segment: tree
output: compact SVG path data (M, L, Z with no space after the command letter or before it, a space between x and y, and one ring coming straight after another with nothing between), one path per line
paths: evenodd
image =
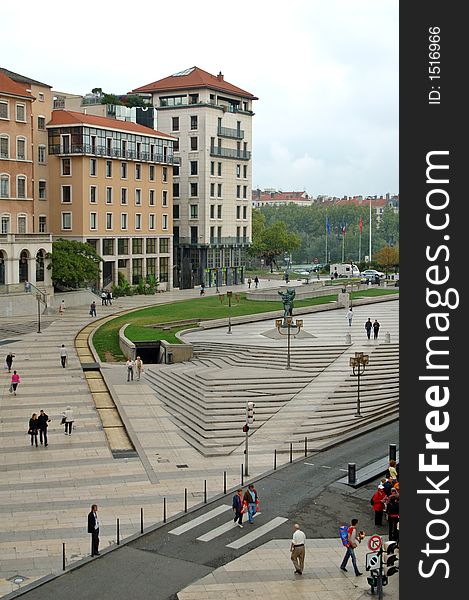
M387 274L390 269L399 266L399 248L394 246L385 246L375 254L373 258L381 265L385 272Z
M66 287L75 288L81 287L97 280L100 273L99 264L102 260L91 245L72 240L59 239L53 243L52 252L47 254L51 261L47 268L52 270L52 280L55 286L58 284Z
M273 265L277 266L276 257L282 255L286 252L290 252L300 247L301 241L297 234L289 232L286 225L283 221L278 221L267 227L263 223L258 220L255 225L253 223L253 242L249 249L249 253L260 258L264 259L266 266L270 266L271 272L273 272Z

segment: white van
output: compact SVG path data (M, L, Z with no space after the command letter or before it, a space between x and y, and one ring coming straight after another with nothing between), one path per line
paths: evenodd
M338 277L360 277L360 272L357 265L350 263L336 263L330 265L330 274L332 278L336 278L336 272Z

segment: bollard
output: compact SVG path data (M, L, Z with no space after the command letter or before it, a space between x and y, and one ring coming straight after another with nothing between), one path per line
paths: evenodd
M345 344L347 345L351 345L352 343L351 335L350 333L346 333L345 338Z
M226 494L227 486L227 480L226 471L224 471L224 479L223 488L224 494Z
M120 545L120 525L119 518L117 518L117 545Z
M289 454L290 458L289 462L292 463L293 455L292 457L293 453L292 442L290 442L290 452Z
M204 480L204 503L207 503L207 480Z
M63 548L62 549L62 568L65 572L66 568L66 556L65 543L62 543Z
M163 522L166 523L166 497L164 497L163 500Z
M307 457L307 437L305 437L304 442L304 456Z
M397 445L395 444L389 444L389 460L396 460L397 454Z
M385 337L385 343L391 343L391 341L390 332L386 332Z
M356 482L356 463L348 463L348 484L353 486Z
M244 484L244 473L243 464L241 464L241 486L245 485Z
M187 488L185 488L184 491L184 512L187 513Z
M277 452L275 448L274 450L274 470L276 470L277 466Z
M143 535L144 527L143 509L143 506L140 511L140 526L141 524L140 530Z

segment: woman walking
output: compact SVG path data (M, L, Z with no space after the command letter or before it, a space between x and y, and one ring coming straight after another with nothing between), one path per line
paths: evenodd
M15 355L14 353L10 351L7 355L5 361L9 374L11 371L11 369L14 357L15 357Z
M62 414L62 422L64 425L65 429L64 433L66 434L64 435L71 435L72 431L73 421L74 423L74 417L72 409L70 406L67 406L65 410Z
M136 357L135 366L137 376L137 380L140 380L141 374L142 372L143 374L143 363L142 359L138 356Z
M38 423L37 414L33 413L31 418L29 420L29 424L28 433L30 434L31 438L31 446L33 446L35 441L35 446L38 447L38 442L37 438L38 432Z
M20 382L20 378L15 369L14 371L11 378L10 393L13 392L16 397L16 393L17 387Z
M59 306L59 315L63 315L64 314L65 306L65 302L66 301L62 300Z

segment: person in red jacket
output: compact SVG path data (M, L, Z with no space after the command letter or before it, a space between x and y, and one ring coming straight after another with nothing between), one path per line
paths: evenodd
M372 506L375 516L375 525L381 526L382 524L383 514L385 506L384 501L387 497L382 484L379 484L377 489L375 493L372 497Z

